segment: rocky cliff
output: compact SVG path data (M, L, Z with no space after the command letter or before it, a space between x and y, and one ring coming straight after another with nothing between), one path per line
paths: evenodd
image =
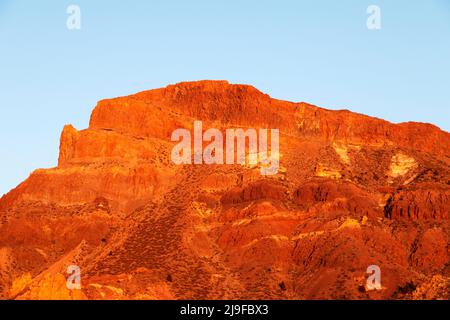
M201 81L181 83L124 97L99 101L92 113L88 129L78 130L70 125L65 126L61 135L59 162L56 168L35 170L27 180L0 199L0 295L4 298L28 299L57 298L177 299L256 298L306 299L449 298L450 261L449 257L450 159L450 134L430 124L414 123L395 124L345 110L331 111L308 104L276 100L250 86L229 84L225 81ZM276 128L280 130L280 169L275 176L261 176L258 167L237 165L174 165L170 158L172 146L171 133L178 128L192 129L194 120L202 120L204 128ZM82 290L69 293L64 285L65 269L70 264L80 265L82 273ZM382 270L382 290L371 291L366 288L366 267L377 264Z

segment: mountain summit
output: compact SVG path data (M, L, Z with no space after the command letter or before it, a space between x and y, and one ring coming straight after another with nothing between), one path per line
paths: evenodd
M301 102L297 103L274 99L251 86L231 84L226 81L198 81L180 83L123 97L100 101L94 109L87 130L78 130L68 124L61 133L58 167L33 171L29 178L0 199L0 297L19 299L373 299L386 298L411 299L450 298L449 210L450 206L450 134L432 125L412 122L396 124L344 110L332 111ZM261 176L258 166L239 165L175 165L171 160L172 132L180 127L192 130L195 120L203 121L203 127L224 130L231 128L279 129L279 171L274 176ZM72 264L81 269L81 290L70 290L66 287L67 269ZM367 288L367 267L377 265L381 271L381 290Z

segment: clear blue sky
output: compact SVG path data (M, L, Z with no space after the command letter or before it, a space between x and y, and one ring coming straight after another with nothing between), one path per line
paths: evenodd
M251 84L275 98L308 102L331 109L347 109L397 122L410 120L434 123L449 132L450 124L450 0L413 1L409 0L276 1L252 0L157 1L45 0L40 1L0 0L0 195L15 186L37 168L56 166L60 132L65 123L72 123L79 129L87 127L91 110L99 99L124 95L181 81L205 79L225 79L231 82ZM81 7L81 31L70 31L66 28L67 6L75 3ZM366 29L367 7L373 3L381 8L381 31Z

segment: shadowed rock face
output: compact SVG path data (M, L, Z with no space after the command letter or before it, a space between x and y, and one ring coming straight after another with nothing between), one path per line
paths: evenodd
M35 170L26 181L0 199L0 294L1 298L32 299L367 299L392 298L397 299L450 298L449 219L450 197L450 134L428 124L414 123L396 124L347 111L331 111L304 103L294 103L272 99L251 86L230 84L224 80L181 83L124 97L100 101L93 111L88 129L79 131L68 124L62 131L58 168ZM280 170L275 176L261 176L258 167L234 165L174 165L169 157L175 143L170 141L172 130L179 128L192 129L194 120L202 120L204 128L274 128L280 130ZM382 291L367 291L365 287L368 265L378 265L381 269ZM67 265L80 265L82 290L70 291L65 286Z

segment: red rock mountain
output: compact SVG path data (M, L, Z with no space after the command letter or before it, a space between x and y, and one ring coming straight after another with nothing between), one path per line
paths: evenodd
M88 129L79 131L70 125L65 126L61 135L59 162L56 168L35 170L24 182L0 199L0 297L11 299L375 299L449 299L450 285L450 165L450 134L432 125L412 122L396 124L348 111L331 111L307 104L276 100L250 86L229 84L225 81L200 81L182 83L129 96L100 101L93 111ZM280 130L280 170L274 176L261 176L258 167L235 165L174 165L170 158L172 148L171 133L176 128L192 128L194 120L202 120L204 128L276 128ZM66 288L67 267L74 264L81 267L81 290L70 290ZM382 290L368 290L366 268L377 264L381 270Z

